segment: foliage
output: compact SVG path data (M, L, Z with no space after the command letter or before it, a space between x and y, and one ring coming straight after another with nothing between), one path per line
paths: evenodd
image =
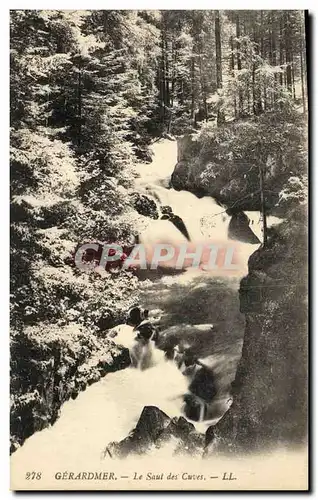
M301 175L306 178L307 172L307 160L305 126L303 118L297 111L279 111L269 112L252 119L235 121L217 128L207 124L198 135L189 140L182 153L185 158L176 166L172 180L173 185L179 189L188 189L198 193L210 194L223 203L238 210L246 209L259 210L259 167L264 170L264 190L267 208L272 210L275 205L282 203L287 194L292 188L292 177Z

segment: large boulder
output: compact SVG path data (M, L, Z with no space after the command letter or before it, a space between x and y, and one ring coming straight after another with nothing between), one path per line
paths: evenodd
M206 194L204 190L200 184L197 184L198 178L196 175L194 158L195 159L199 153L200 148L199 144L192 135L186 135L177 139L177 163L171 177L171 186L177 190L188 190L199 196Z
M177 139L177 158L178 162L190 160L192 160L195 155L199 152L199 145L197 141L196 140L194 135L185 135Z
M158 408L154 406L146 406L143 410L139 419L137 425L135 429L135 434L145 437L147 441L148 440L154 442L169 423L170 421L169 417L162 411Z
M112 457L124 458L131 454L142 454L149 450L163 431L170 423L170 418L158 408L154 406L145 406L135 428L128 437L118 443L114 442L107 446L106 450L106 454Z
M105 455L114 458L123 458L135 454L140 455L148 452L154 448L161 448L166 445L172 443L174 447L173 454L185 454L189 453L192 455L196 453L202 454L204 448L205 440L204 435L197 432L194 426L183 417L176 417L171 419L163 412L158 408L154 406L145 406L135 428L127 438L117 443L113 442L108 445L105 451Z
M172 442L172 440L177 443L174 452L176 454L188 454L192 455L202 451L204 446L204 435L197 432L195 429L194 425L189 422L183 417L176 418L171 419L169 424L160 435L155 444L159 447Z
M247 243L254 244L259 244L261 243L259 239L251 229L249 226L249 220L247 216L244 212L239 212L232 215L229 225L228 229L228 233L229 239L231 239Z
M209 403L213 399L217 392L216 386L214 378L213 371L202 366L197 372L194 377L189 387L189 390L204 401Z
M184 408L184 412L187 418L194 421L199 421L200 419L202 408L202 403L192 394L186 394L184 397L184 401L185 403Z

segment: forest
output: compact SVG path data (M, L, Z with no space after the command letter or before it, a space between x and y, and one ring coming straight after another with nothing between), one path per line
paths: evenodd
M194 190L210 194L228 206L252 192L259 192L258 170L251 170L251 165L263 164L265 191L262 208L258 198L252 209L284 214L304 201L307 169L306 130L308 111L304 12L300 11L154 10L145 11L81 10L12 10L10 15L11 189L11 279L12 451L36 430L54 421L58 407L76 388L64 389L84 358L101 350L102 332L123 320L126 311L138 298L138 279L127 271L100 276L83 273L74 267L73 255L78 243L115 241L126 246L133 243L140 218L148 215L130 194L135 176L134 163L151 163L151 143L163 137L197 136L200 158L194 181L187 184L183 177L183 169L172 178L174 188ZM51 370L51 359L60 370L52 385L59 387L52 401L48 400L41 373ZM29 423L22 430L21 421ZM70 372L62 371L66 364Z

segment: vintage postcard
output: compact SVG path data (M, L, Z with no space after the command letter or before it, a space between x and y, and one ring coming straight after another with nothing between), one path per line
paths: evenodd
M307 13L296 10L14 10L10 11L11 190L11 490L256 490L307 491L308 471L307 179L308 175Z

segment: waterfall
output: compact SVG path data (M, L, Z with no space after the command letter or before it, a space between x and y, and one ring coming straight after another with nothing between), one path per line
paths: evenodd
M89 387L74 400L67 401L61 409L61 415L53 426L32 435L12 457L12 465L23 472L27 463L30 470L41 470L41 464L49 461L56 464L57 470L64 470L76 463L78 468L100 463L100 453L110 441L118 441L125 438L136 424L145 405L155 405L171 417L184 415L203 431L213 421L217 421L228 408L229 395L228 388L234 376L241 349L244 324L239 312L238 293L239 279L246 271L248 258L258 246L241 242L246 265L235 278L227 279L209 276L203 272L193 273L188 269L183 275L163 276L140 285L143 289L143 305L151 311L157 310L156 324L160 324L160 347L151 340L143 344L137 337L135 328L126 324L117 326L113 338L114 342L129 349L132 363L129 368L110 374ZM141 178L136 180L136 189L151 196L162 204L170 206L175 214L182 218L193 242L208 238L228 242L228 227L231 219L210 196L199 199L191 193L168 188L167 178L171 176L177 157L176 142L165 140L154 145L153 164L136 166ZM213 401L208 401L200 395L197 389L191 389L199 368L191 370L186 365L180 344L186 352L192 349L195 356L201 359L216 376L218 391ZM172 243L184 241L184 236L169 220L153 220L146 231L140 235L141 241L152 244L159 240L167 240ZM259 213L248 212L254 234L260 237ZM173 353L169 360L164 354L170 349ZM211 325L216 321L217 327Z

